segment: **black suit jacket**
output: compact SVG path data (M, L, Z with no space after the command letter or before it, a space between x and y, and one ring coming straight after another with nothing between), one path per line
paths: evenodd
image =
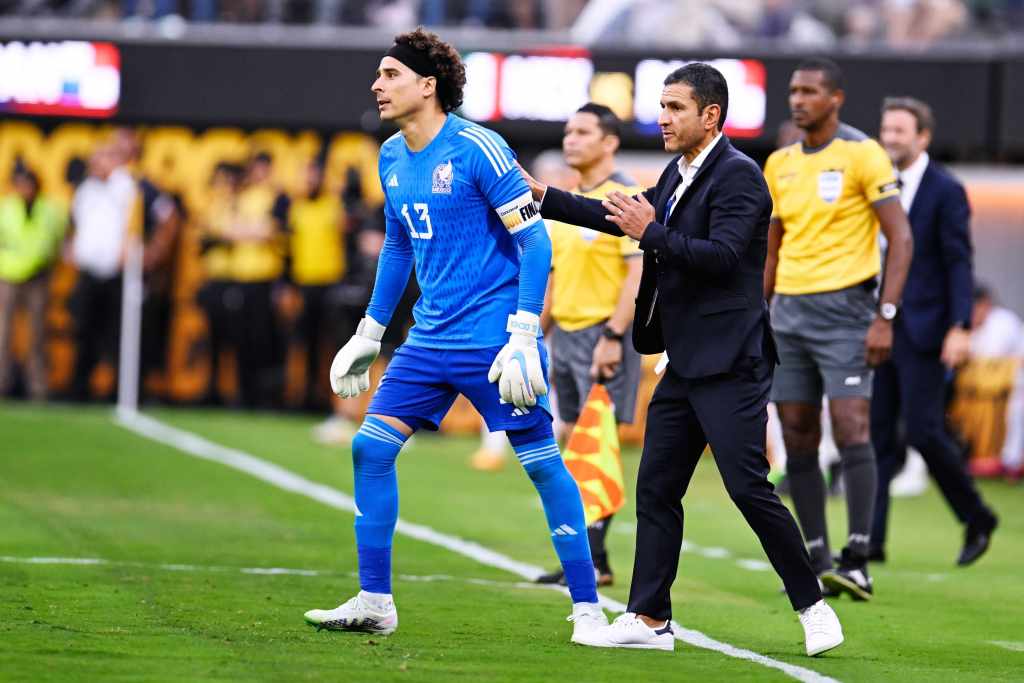
M969 229L970 209L964 188L956 179L937 163L929 161L910 208L909 219L914 239L913 257L903 293L903 302L898 324L902 326L910 343L920 352L933 352L941 349L945 334L954 323L961 323L966 327L970 326L973 298L972 248Z
M763 291L763 276L767 246L767 234L772 205L767 186L759 167L723 136L711 151L666 220L665 206L681 181L676 156L666 168L656 186L642 193L656 209L656 220L648 225L640 245L644 252L643 273L636 302L632 339L637 350L648 355L668 350L671 368L682 377L699 378L731 371L741 359L767 355L772 363L777 362ZM615 224L605 220L607 213L600 201L549 188L541 206L541 216L619 236L623 234Z

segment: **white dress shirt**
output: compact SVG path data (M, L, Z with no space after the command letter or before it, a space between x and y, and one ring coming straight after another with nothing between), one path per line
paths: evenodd
M922 152L914 162L904 170L901 171L897 170L897 178L901 181L900 200L903 209L908 215L924 174L929 162L929 156L927 152Z
M79 186L74 195L71 212L74 222L74 235L71 249L74 263L80 269L98 278L112 278L121 271L121 256L135 197L135 183L130 173L123 169L116 169L105 181L95 177L89 177Z
M677 163L682 182L680 182L666 206L666 213L670 215L684 192L692 183L698 171L712 150L723 136L720 131L713 140L694 158L692 162L687 162L685 156L680 156ZM668 219L668 215L663 217L666 223Z

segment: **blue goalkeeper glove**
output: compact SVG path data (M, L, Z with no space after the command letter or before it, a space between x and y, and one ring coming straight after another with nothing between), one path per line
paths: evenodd
M498 382L501 401L514 404L518 409L536 405L538 395L545 395L548 391L546 381L541 363L537 340L540 332L539 317L531 313L521 311L509 316L507 330L510 334L509 341L501 350L493 362L488 374L488 382Z
M379 354L385 327L366 315L360 322L355 335L337 352L330 370L330 379L332 390L343 399L357 396L370 388L369 369Z

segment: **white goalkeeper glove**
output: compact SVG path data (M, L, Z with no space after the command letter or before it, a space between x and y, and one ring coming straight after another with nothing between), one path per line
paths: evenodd
M343 399L357 396L370 388L369 371L370 367L379 354L385 327L366 315L360 322L355 335L337 352L330 370L330 379L332 390Z
M499 382L499 395L503 402L514 404L518 409L536 405L538 395L547 394L547 385L541 363L537 340L540 330L539 317L531 313L520 311L513 315L509 315L507 329L510 334L509 341L501 350L493 362L488 374L488 382Z

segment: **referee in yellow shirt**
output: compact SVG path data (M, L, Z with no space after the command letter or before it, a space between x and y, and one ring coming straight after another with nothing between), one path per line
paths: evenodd
M640 357L631 344L631 329L635 300L642 270L642 254L636 241L628 237L615 237L586 228L548 220L552 249L552 273L541 323L551 342L551 372L559 416L564 424L563 441L572 431L595 379L601 377L614 404L617 423L631 423L634 419L640 374ZM615 169L615 154L619 147L621 122L607 106L588 102L566 122L562 153L567 164L579 173L580 183L571 191L603 200L614 189L633 196L644 189ZM599 585L611 585L613 578L604 543L611 516L595 521L587 530ZM540 577L543 582L560 581L561 571Z
M298 290L302 303L302 310L291 331L291 343L306 351L305 408L316 409L329 395L328 371L331 356L324 357L322 351L333 350L342 344L335 319L336 288L346 273L346 216L339 193L330 193L324 186L324 163L316 158L307 165L304 192L294 197L288 210L286 226L290 258L289 280Z
M804 140L775 151L766 162L765 174L774 205L769 235L765 282L766 297L775 296L771 312L780 361L771 391L782 423L792 497L813 564L826 588L867 601L874 589L866 568L877 480L876 462L870 439L869 412L873 368L887 359L892 346L893 324L911 260L912 237L891 162L879 143L838 120L844 97L839 66L826 58L802 61L792 76L788 90L792 121L804 132ZM849 531L838 569L834 569L825 518L825 488L818 461L822 393L828 397L834 437L840 455L847 500ZM875 298L880 267L879 225L888 245L880 298Z

